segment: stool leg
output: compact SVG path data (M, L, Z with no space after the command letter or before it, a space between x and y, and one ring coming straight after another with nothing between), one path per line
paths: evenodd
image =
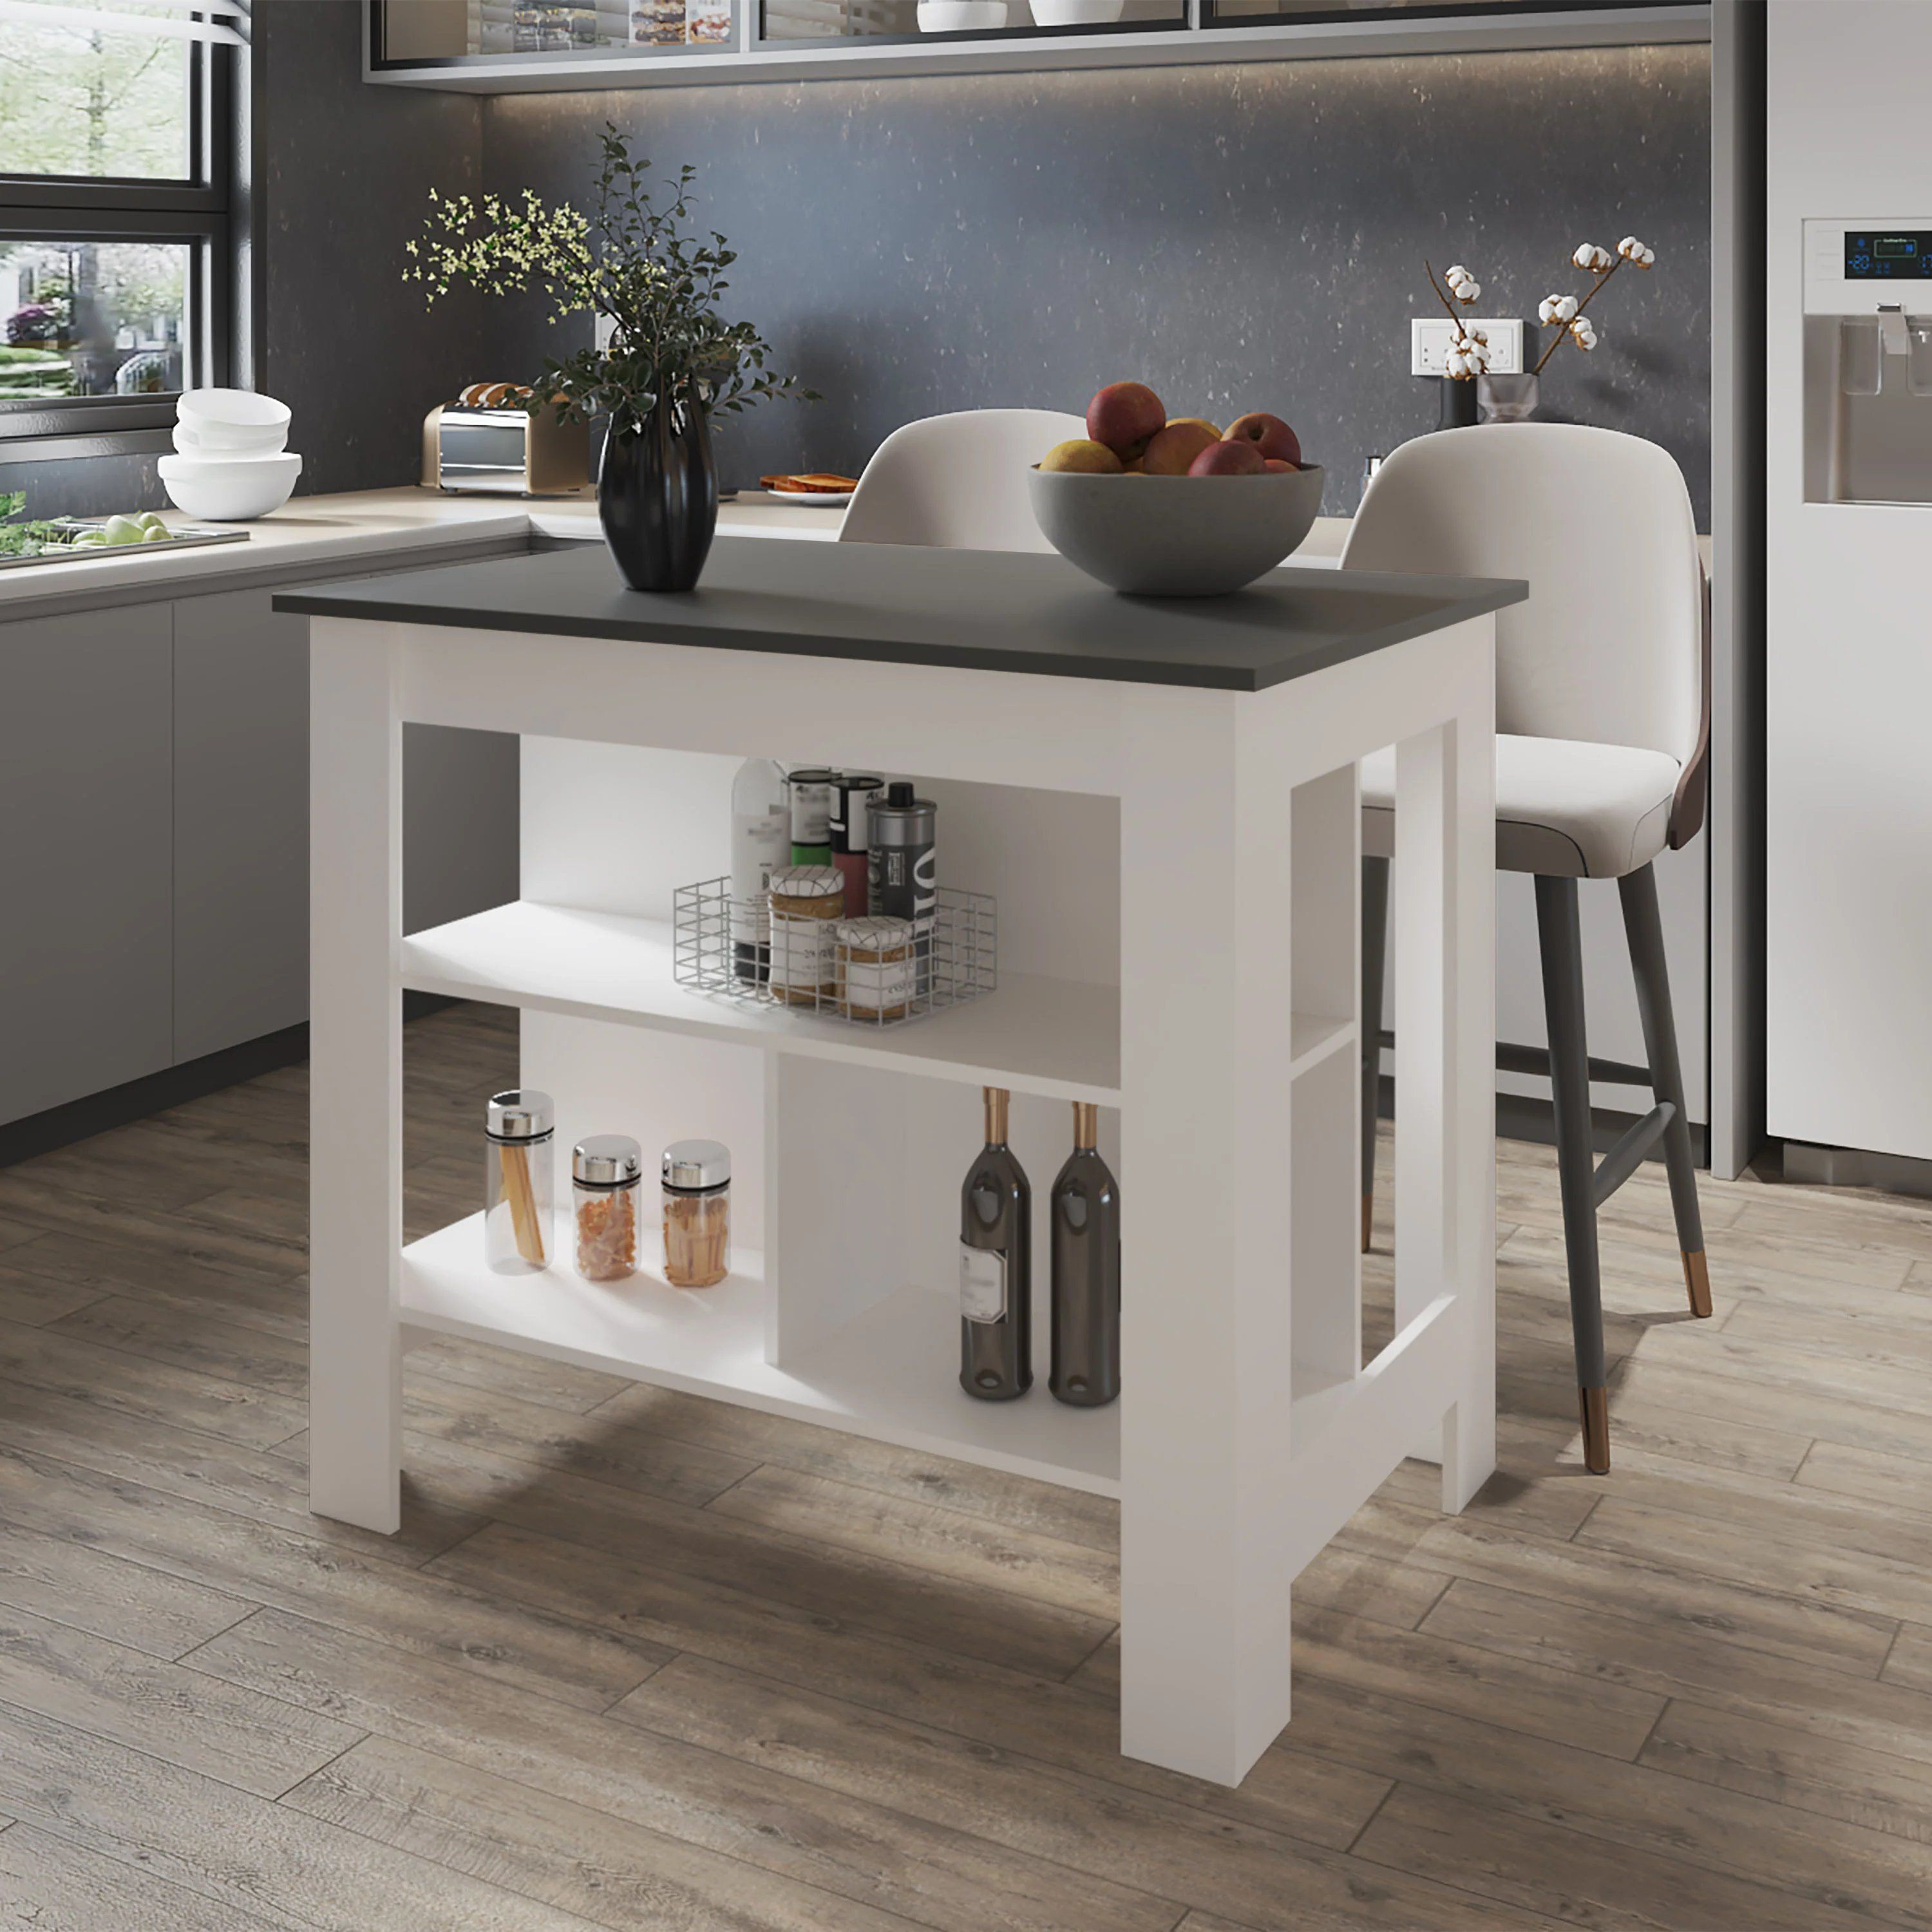
M1694 1316L1708 1318L1712 1312L1706 1251L1654 872L1648 864L1618 880L1653 1090L1658 1101L1671 1102L1676 1114L1664 1138L1663 1144L1689 1301Z
M1593 1473L1606 1473L1610 1464L1599 1256L1594 1197L1594 1171L1577 888L1574 878L1538 876L1534 881L1576 1361L1586 1467Z
M1383 1008L1390 860L1385 857L1365 856L1362 861L1361 992L1360 1008L1361 1088L1360 1138L1361 1252L1370 1251L1373 1214L1381 1052L1378 1040Z

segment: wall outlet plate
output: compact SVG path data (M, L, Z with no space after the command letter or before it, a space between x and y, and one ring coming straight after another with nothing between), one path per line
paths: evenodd
M1412 375L1441 376L1444 373L1444 362L1453 339L1454 328L1448 316L1411 318ZM1523 325L1521 318L1502 319L1471 316L1465 326L1485 332L1490 352L1490 374L1513 374L1523 372Z

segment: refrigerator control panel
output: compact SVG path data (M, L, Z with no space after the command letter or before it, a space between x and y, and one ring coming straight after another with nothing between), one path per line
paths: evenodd
M1901 308L1911 314L1932 314L1932 216L1913 220L1806 220L1804 226L1804 313L1814 315L1871 315L1884 306Z

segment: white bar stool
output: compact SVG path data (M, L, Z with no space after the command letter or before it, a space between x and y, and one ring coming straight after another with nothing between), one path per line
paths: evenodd
M975 550L1046 552L1052 549L1034 518L1025 484L1025 472L1058 442L1086 436L1084 419L1060 412L1003 408L960 412L914 421L892 432L867 463L840 529L839 540Z
M1438 432L1401 446L1380 467L1354 520L1342 568L1526 579L1532 597L1497 616L1496 862L1499 869L1534 874L1550 1049L1498 1044L1498 1066L1551 1078L1586 1466L1607 1472L1610 1448L1596 1211L1661 1141L1693 1315L1712 1314L1707 1264L1652 861L1695 836L1704 815L1709 722L1708 596L1686 488L1670 456L1642 439L1586 426L1528 422ZM1380 1055L1389 863L1396 850L1393 751L1363 760L1362 1246L1370 1245ZM1591 1060L1587 1053L1576 880L1586 878L1618 880L1646 1045L1646 1067ZM1589 1090L1592 1078L1651 1087L1656 1105L1597 1162L1592 1156Z

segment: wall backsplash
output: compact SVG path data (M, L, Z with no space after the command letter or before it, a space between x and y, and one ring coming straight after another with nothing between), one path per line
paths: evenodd
M859 470L886 434L916 416L1014 402L1078 410L1100 382L1132 375L1154 382L1176 413L1282 412L1330 472L1329 510L1354 508L1364 462L1435 422L1434 386L1407 375L1408 317L1433 312L1420 263L1466 261L1485 285L1481 312L1533 316L1541 296L1581 280L1564 266L1574 244L1636 232L1658 250L1654 272L1622 274L1601 302L1601 345L1587 358L1565 347L1545 376L1544 412L1652 436L1680 460L1703 524L1709 499L1709 61L1693 46L472 98L362 82L360 0L280 0L256 11L263 386L291 403L305 494L413 482L421 414L467 380L530 374L568 336L533 302L484 303L460 292L429 312L400 274L431 187L586 196L602 123L614 118L659 167L698 166L700 216L740 250L729 301L826 400L768 405L726 424L718 451L728 484L776 468ZM0 469L0 488L28 485L42 512L124 508L161 501L150 458Z
M1484 285L1480 313L1534 317L1540 297L1582 281L1565 263L1574 244L1636 232L1658 250L1655 270L1622 273L1600 301L1600 346L1586 358L1566 345L1545 374L1544 413L1652 436L1678 457L1704 525L1709 498L1709 54L1704 46L1667 47L497 98L484 105L484 178L496 190L581 197L593 176L597 133L611 118L658 167L698 166L700 218L740 251L729 302L826 400L766 405L727 424L718 449L728 484L778 467L859 470L883 436L903 421L946 410L1012 403L1078 410L1100 382L1130 376L1151 381L1178 415L1268 409L1287 416L1330 472L1329 511L1353 510L1364 460L1434 424L1435 386L1408 375L1408 317L1433 312L1421 262L1467 262ZM485 318L493 376L526 375L565 334L518 303Z

